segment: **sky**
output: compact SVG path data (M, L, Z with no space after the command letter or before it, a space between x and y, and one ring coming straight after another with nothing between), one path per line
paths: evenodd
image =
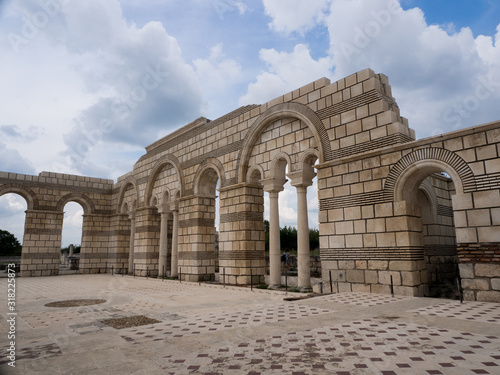
M263 103L321 77L337 80L367 67L388 76L402 115L407 118L418 139L500 119L500 2L495 0L108 0L0 0L0 170L28 174L50 171L114 179L130 170L149 144L201 116L213 120L243 105ZM0 228L10 230L22 239L26 203L16 195L0 196ZM75 204L67 207L63 243L78 243L81 235L81 208ZM289 186L280 196L280 225L296 225L295 193ZM317 226L317 195L314 186L309 189L310 226Z

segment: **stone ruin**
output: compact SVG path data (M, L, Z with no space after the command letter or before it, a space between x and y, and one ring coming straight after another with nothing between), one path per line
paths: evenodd
M22 277L58 275L64 205L69 202L78 202L84 209L80 273L124 272L142 276L168 276L187 281L210 281L215 279L215 200L218 193L220 201L218 264L230 284L255 284L264 282L266 271L264 243L264 194L270 195L270 220L269 283L273 286L281 285L279 229L279 194L288 179L297 192L298 226L298 288L311 288L306 191L317 176L319 207L320 256L324 292L364 292L419 296L441 296L446 285L452 290L459 275L466 300L500 301L500 121L419 140L400 112L386 76L367 69L332 83L325 77L261 105L244 106L213 121L200 118L146 147L146 152L135 164L133 170L116 181L47 172L35 176L0 172L0 194L15 193L25 198L27 205L21 267Z

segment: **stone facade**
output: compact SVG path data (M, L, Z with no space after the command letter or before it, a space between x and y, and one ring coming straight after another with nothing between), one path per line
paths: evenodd
M168 275L191 281L215 280L215 199L219 193L220 215L218 263L230 284L263 283L266 271L263 216L265 193L270 197L270 285L280 285L279 194L288 178L297 193L298 223L298 287L311 288L306 192L316 175L318 184L321 264L325 289L329 289L330 274L334 291L366 291L376 293L391 293L391 282L396 295L439 295L435 285L447 284L451 287L460 273L466 299L499 300L500 238L500 122L487 124L417 141L405 118L401 116L386 76L367 69L333 83L323 78L264 104L242 107L214 121L200 118L149 146L130 173L113 181L43 172L37 177L0 172L0 194L15 193L22 195L28 203L22 262L22 276L57 275L64 205L74 200L85 208L80 267L83 273L108 272L111 267L144 276Z

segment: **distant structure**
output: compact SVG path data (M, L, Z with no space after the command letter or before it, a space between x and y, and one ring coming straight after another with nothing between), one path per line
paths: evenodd
M225 272L226 282L236 284L262 283L266 272L264 242L264 194L268 193L270 202L270 285L280 285L279 194L288 178L296 189L298 212L298 287L311 288L306 191L316 176L318 186L321 265L324 291L330 291L330 274L333 292L391 293L391 281L394 294L412 296L443 295L447 289L455 289L458 274L467 300L500 301L500 121L419 140L400 113L386 76L366 69L333 83L323 78L264 104L242 107L214 121L200 118L149 146L130 172L115 181L45 172L37 176L0 172L0 194L17 193L26 199L27 206L21 269L22 277L58 274L64 205L70 201L79 203L84 210L80 268L81 273L126 272L144 276L167 275L189 281L213 280L215 271L215 211L216 187L219 183L220 215L218 265Z

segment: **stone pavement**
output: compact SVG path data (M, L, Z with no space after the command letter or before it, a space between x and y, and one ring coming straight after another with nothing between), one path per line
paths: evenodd
M287 302L284 298L302 294L272 291L173 281L105 275L69 275L67 276L17 279L16 369L7 366L7 298L1 298L0 345L0 374L229 374L385 374L500 374L500 304L479 302L465 302L461 304L457 301L355 293L334 294ZM126 317L141 315L161 321L159 323L117 330L101 322L106 319ZM105 303L90 306L55 308L43 306L48 303L69 299L105 299ZM7 296L7 279L0 279L0 288Z

